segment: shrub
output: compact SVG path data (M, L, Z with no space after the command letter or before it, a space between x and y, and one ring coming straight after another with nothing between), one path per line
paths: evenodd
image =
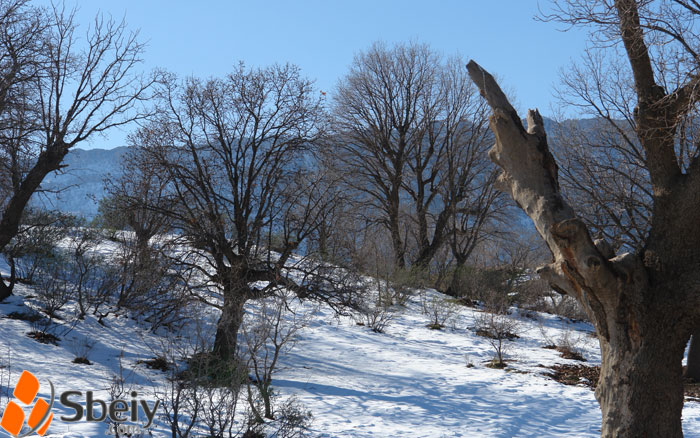
M294 396L292 396L279 406L276 426L278 428L268 435L271 438L301 438L306 437L312 422L313 418L311 411L305 409L304 405Z
M512 302L513 298L511 294L512 290L513 282L512 274L505 270L492 268L480 268L469 266L463 266L455 271L452 284L448 290L449 294L467 302L474 301L480 302L488 309L494 311L498 311L509 306Z
M244 431L249 428L247 422L240 424L235 422L240 394L247 377L246 371L240 360L225 362L210 353L199 352L191 355L184 362L173 359L175 344L172 344L166 354L158 357L169 365L168 384L157 390L156 397L161 403L162 417L170 431L170 436L174 438L188 438L194 436L226 437L245 436ZM197 345L194 349L201 350L204 345ZM184 364L186 368L180 368Z
M24 215L20 231L4 250L5 254L14 262L18 280L32 285L35 276L47 262L59 256L57 245L67 234L67 227L73 225L75 219L70 216L54 212L47 212L30 210Z
M439 330L445 327L447 323L453 319L457 311L457 305L454 300L436 293L426 294L424 291L421 295L421 301L423 314L429 318L428 328Z
M57 256L42 262L41 271L36 283L35 290L38 303L42 311L51 319L55 318L57 314L74 296L75 291L74 286L69 279L69 272L65 270L66 260Z
M306 325L308 321L308 315L298 314L288 311L285 297L277 297L273 300L262 300L254 313L244 320L242 331L246 349L244 353L248 362L248 369L252 377L251 382L262 402L262 411L254 400L250 385L248 389L249 399L249 407L259 422L264 417L272 420L274 416L272 377L276 370L280 355L294 346L299 333Z
M245 363L239 359L224 360L220 359L217 355L208 351L203 351L194 354L186 360L187 367L179 373L177 377L180 380L201 386L217 387L230 385L234 383L239 385L247 381L248 376Z
M386 328L391 322L395 316L390 307L382 303L378 302L373 304L363 306L354 316L355 320L358 325L366 326L376 333L383 333Z
M552 293L548 301L549 307L545 310L548 312L568 319L574 321L589 321L589 320L585 312L577 300L567 295L561 295L557 293Z
M89 354L95 346L95 342L85 337L79 340L77 339L73 339L70 345L71 352L75 355L74 363L85 364L89 365L91 364L88 358Z
M5 316L9 319L20 320L32 323L35 323L39 321L44 317L40 314L32 310L24 312L20 312L14 311Z
M142 364L146 365L146 367L150 369L159 370L163 372L167 372L171 368L171 364L167 360L167 359L161 356L158 356L152 359L142 360L136 360L136 364Z
M574 333L574 330L568 329L556 339L551 339L547 334L543 326L540 326L541 333L547 344L544 348L557 350L563 358L568 359L582 361L586 361L581 352L580 345L582 341L582 336Z
M518 337L517 332L519 328L519 322L507 315L498 313L482 312L476 318L476 330L478 334L487 338L494 350L494 358L490 366L501 368L505 367L505 356L508 349L508 342L513 340Z

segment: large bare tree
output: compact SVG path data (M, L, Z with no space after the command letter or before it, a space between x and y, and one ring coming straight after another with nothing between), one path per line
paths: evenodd
M18 234L23 213L31 198L39 189L45 176L62 168L62 161L71 148L114 127L127 124L145 115L138 104L148 98L146 93L152 81L136 73L143 47L136 39L136 34L128 32L125 24L97 17L81 40L72 12L57 7L36 8L21 0L1 0L0 5L0 102L0 154L2 161L0 168L0 252ZM0 281L0 300L12 292Z
M377 42L368 52L359 54L355 59L346 78L339 82L333 109L335 126L341 146L338 156L353 179L348 180L351 187L364 196L375 211L381 212L376 221L384 226L390 234L396 266L406 267L407 240L402 208L403 186L407 179L408 163L420 142L420 128L425 118L423 111L432 106L433 88L438 60L435 54L425 45L401 45L390 49Z
M580 302L595 325L602 352L601 376L596 392L603 414L602 437L682 437L683 380L681 363L688 338L700 320L700 234L696 231L700 218L700 172L697 148L690 152L677 146L687 116L695 110L698 99L695 47L694 18L700 10L694 2L677 1L639 2L629 0L563 1L559 16L574 24L583 22L603 25L605 38L620 40L629 63L634 85L634 135L641 146L644 167L649 174L652 204L649 228L641 248L618 255L605 240L593 240L587 226L562 195L559 183L558 167L549 149L542 119L537 111L529 110L527 130L491 75L473 62L468 63L469 73L494 111L489 122L497 140L489 155L503 171L498 182L528 214L553 255L553 262L537 270L556 289L574 297ZM675 55L685 52L691 56L673 62L668 52L675 44ZM685 26L675 27L685 19Z
M323 115L320 96L314 92L311 82L301 76L298 68L289 64L251 70L240 64L231 74L221 79L202 80L191 78L182 82L171 76L165 78L160 89L160 112L131 139L138 150L138 161L168 183L155 204L135 192L136 201L165 216L178 232L178 242L184 250L176 255L177 262L198 272L204 291L218 291L220 299L215 301L207 292L198 295L221 311L213 347L216 358L231 360L236 352L238 331L242 322L244 305L248 300L264 296L282 286L295 287L284 273L285 265L296 248L315 231L325 211L324 205L333 200L323 192L328 189L310 169L316 141L322 132Z
M561 104L568 108L578 108L578 115L587 120L568 120L555 125L555 129L550 131L554 155L559 165L562 188L566 196L576 207L577 214L585 221L594 236L603 237L611 243L614 249L640 250L645 246L650 227L653 203L650 176L645 164L645 154L639 139L635 134L636 124L634 113L636 102L635 82L629 62L625 59L623 47L612 47L608 44L594 44L586 50L582 59L562 74L562 86L557 89L557 96ZM671 26L689 22L695 14L661 4L660 8L643 11L640 25L645 28L665 29L666 39L656 40L667 45L672 35L685 41L682 47L698 37L688 33L689 27L675 29ZM691 108L679 120L675 142L679 167L684 171L696 156L700 138L697 108ZM678 87L678 65L684 63L681 54L667 53L663 58L674 59L680 64L670 65L655 63L660 83ZM691 345L685 375L700 382L700 345ZM573 22L583 18L581 11L577 14L570 8L562 8L543 19ZM696 329L690 344L700 343L700 330ZM610 37L603 37L602 43L610 43ZM570 7L582 5L571 2Z
M400 268L411 266L426 267L450 236L461 236L455 242L461 242L466 231L459 228L466 223L481 224L480 220L472 221L474 215L488 215L490 202L478 204L485 210L475 213L478 188L490 189L483 181L491 171L489 163L484 166L483 152L489 143L489 133L486 127L486 108L466 74L458 57L446 60L427 46L415 43L390 47L378 43L356 57L347 76L340 81L334 100L333 110L334 142L339 145L335 158L346 185L365 203L362 212L369 223L376 223L384 227L390 237L395 265ZM479 231L478 226L469 229Z

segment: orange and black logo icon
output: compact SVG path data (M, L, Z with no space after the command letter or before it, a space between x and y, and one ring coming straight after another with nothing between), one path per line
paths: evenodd
M53 414L50 409L53 407L55 392L52 382L48 381L51 394L49 403L42 398L37 398L40 388L40 384L37 378L31 373L25 370L21 375L13 391L14 400L10 401L5 408L0 423L0 427L14 437L19 438L35 433L41 436L45 434L53 418ZM26 423L29 429L22 433L25 422L25 410L31 409Z

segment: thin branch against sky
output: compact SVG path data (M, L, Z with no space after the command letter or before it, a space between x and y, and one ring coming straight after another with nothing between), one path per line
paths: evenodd
M77 21L83 26L90 24L98 12L125 19L129 28L140 31L140 38L148 44L144 59L146 68L162 68L180 75L213 76L226 75L240 60L253 67L288 62L299 65L306 76L316 80L316 88L331 94L339 78L344 75L355 54L379 40L389 43L412 41L424 42L446 55L458 54L475 60L497 74L507 89L515 90L514 98L524 109L537 107L545 115L552 114L552 91L558 80L558 73L581 54L585 45L585 33L578 29L562 33L556 24L539 22L532 19L538 12L538 2L518 0L481 1L445 0L432 2L413 0L359 0L353 1L297 0L242 1L221 0L200 2L164 0L65 0L67 8L78 5ZM125 144L129 128L121 132L112 131L109 138L93 140L92 147L109 148Z

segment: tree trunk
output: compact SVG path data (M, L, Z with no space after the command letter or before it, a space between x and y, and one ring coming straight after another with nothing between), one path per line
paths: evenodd
M6 284L5 284L4 280L0 279L0 302L4 301L6 299L10 296L12 295L12 288L11 288Z
M401 269L405 268L406 264L405 258L405 249L401 234L399 222L398 211L396 211L389 215L390 229L392 244L396 266Z
M213 350L214 355L222 361L230 361L234 359L237 351L237 339L239 330L243 321L244 311L244 305L247 300L241 290L237 290L231 289L224 291L224 303L221 315L217 324L217 328Z
M15 262L13 257L9 257L9 262L11 271L10 275L9 284L5 284L4 280L0 277L0 302L4 301L7 298L12 295L13 290L16 283L16 267Z
M444 292L448 295L458 298L464 298L461 296L462 292L462 283L463 271L465 267L466 260L460 257L456 257L454 269L450 283L447 290Z
M263 397L265 413L265 418L272 420L274 420L274 416L272 410L271 398L272 396L270 389L271 385L271 381L266 378L266 381L263 383L261 392Z
M423 212L423 218L420 222L421 231L421 235L418 255L414 264L421 267L427 267L444 243L447 237L446 233L452 207L450 206L445 206L438 216L435 222L432 240L428 240L427 223L427 219L425 219L425 212Z
M685 377L692 379L696 382L700 382L700 328L693 333L688 350L687 366L685 374Z
M679 340L675 332L670 333L653 323L646 331L626 323L610 327L610 340L601 338L602 361L599 381L596 390L596 397L600 404L602 413L602 438L682 438L681 416L683 405L683 380L681 363L685 346L685 342Z
M406 266L405 245L401 235L401 228L400 219L401 215L400 210L401 206L400 201L401 174L391 176L391 190L385 195L387 196L385 207L387 215L387 220L386 225L390 233L394 258L396 267L403 269Z
M508 192L530 218L552 253L553 261L536 272L556 290L576 298L595 325L601 348L602 364L596 395L602 410L602 438L682 438L683 379L681 363L686 342L693 327L697 327L697 268L697 240L688 233L697 223L697 198L671 203L670 189L655 198L655 215L649 240L642 253L614 254L609 244L591 239L589 231L560 192L557 165L548 147L543 118L535 109L527 113L528 129L524 128L520 118L491 75L471 60L467 67L471 77L493 110L489 125L498 140L488 155L503 171L497 182L499 188ZM657 215L656 209L666 210L667 216Z
M25 177L6 205L0 219L0 251L2 251L17 234L19 229L21 219L25 209L32 196L39 187L46 175L53 171L58 170L63 159L69 150L70 146L61 141L51 145L47 146L45 150L41 152L35 164L27 173Z

